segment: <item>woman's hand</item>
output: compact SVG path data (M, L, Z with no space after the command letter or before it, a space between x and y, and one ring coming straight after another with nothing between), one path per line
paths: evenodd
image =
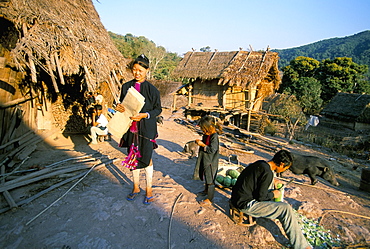
M200 139L196 139L195 141L197 145L204 147L207 145L203 143Z
M123 106L120 102L119 104L117 104L115 109L120 112L124 112L125 110L124 104Z
M134 121L139 121L144 118L147 118L148 116L148 114L146 113L139 113L135 116L129 118Z

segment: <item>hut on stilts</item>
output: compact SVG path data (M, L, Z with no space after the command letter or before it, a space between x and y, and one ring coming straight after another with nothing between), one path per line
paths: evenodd
M183 59L174 71L172 76L176 78L188 79L189 83L185 86L188 99L188 103L186 114L189 117L211 113L219 116L229 122L229 119L235 125L244 129L258 131L263 120L262 105L264 98L274 93L281 83L281 79L278 69L278 53L267 50L260 52L242 50L229 52L197 52L193 51L186 53ZM184 86L180 89L184 94Z
M0 122L0 165L4 173L4 166L10 167L27 157L35 147L37 142L50 131L58 130L64 132L84 132L85 125L84 106L85 92L99 92L104 98L105 104L110 105L119 96L119 80L128 80L132 77L127 67L129 61L123 57L114 45L108 33L102 24L91 0L72 0L68 1L48 0L1 0L0 5L0 114L2 118Z

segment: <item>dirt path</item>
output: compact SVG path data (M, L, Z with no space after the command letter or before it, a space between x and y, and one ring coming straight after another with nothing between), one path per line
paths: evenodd
M73 182L58 188L24 206L0 215L0 248L282 248L287 242L278 223L267 219L257 219L258 226L247 228L235 225L228 216L228 200L230 196L230 189L218 189L214 199L215 205L207 208L200 207L196 193L203 189L203 182L192 180L192 174L196 158L190 159L180 152L186 142L201 136L173 120L177 117L164 110L164 125L159 127L158 147L153 155L155 173L153 179L155 201L150 205L143 205L145 182L143 177L141 194L135 201L127 202L126 195L131 191L132 185L131 174L128 169L120 167L120 163L125 155L125 151L117 147L117 141L103 142L96 146L88 146L86 140L82 135L66 136L57 133L47 139L45 143L41 143L26 165L47 165L64 159L98 152L94 157L105 156L118 159L116 162L94 170L72 189ZM323 210L334 209L365 215L370 213L370 199L368 193L359 191L355 183L359 173L346 174L351 171L341 166L338 180L343 186L336 189L324 182L318 183L316 188L300 184L291 184L286 193L286 200L296 209L300 208L310 216L316 218L324 216ZM326 215L323 224L350 244L370 243L370 222L365 219L339 213ZM221 158L225 159L231 154L238 154L240 162L243 166L260 159L270 159L274 152L251 146L253 154L238 153L221 146ZM39 189L29 189L28 193L17 189L11 194L20 198L25 198L36 193ZM287 148L309 153L321 154L307 147L287 144ZM307 176L294 176L298 183L309 183ZM46 182L39 185L40 190L45 188ZM293 173L287 173L286 177L292 177Z

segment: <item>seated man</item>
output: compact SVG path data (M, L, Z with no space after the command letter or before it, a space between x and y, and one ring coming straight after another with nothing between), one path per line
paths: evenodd
M97 144L97 136L100 135L107 135L108 133L108 127L107 129L108 122L107 118L102 114L102 106L100 105L95 105L94 110L95 110L92 114L92 127L90 128L91 136L91 144Z
M273 219L279 219L294 249L302 249L311 248L301 231L301 230L293 210L289 204L282 202L274 202L272 198L278 198L282 193L278 190L274 190L270 191L269 188L273 181L274 176L273 171L280 173L289 168L292 162L292 158L289 152L285 150L279 150L270 161L259 160L249 165L243 170L238 178L236 183L233 187L230 201L233 205L245 214L255 217L263 217Z

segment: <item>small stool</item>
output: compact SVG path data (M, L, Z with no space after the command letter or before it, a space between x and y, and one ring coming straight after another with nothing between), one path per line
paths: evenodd
M256 224L256 222L252 216L248 215L245 214L235 207L233 205L231 202L231 200L229 200L229 208L230 218L233 220L235 224L242 226L252 226ZM249 221L247 222L249 223L244 223L245 220Z
M98 134L97 139L99 142L103 142L108 139L108 135L99 135Z

